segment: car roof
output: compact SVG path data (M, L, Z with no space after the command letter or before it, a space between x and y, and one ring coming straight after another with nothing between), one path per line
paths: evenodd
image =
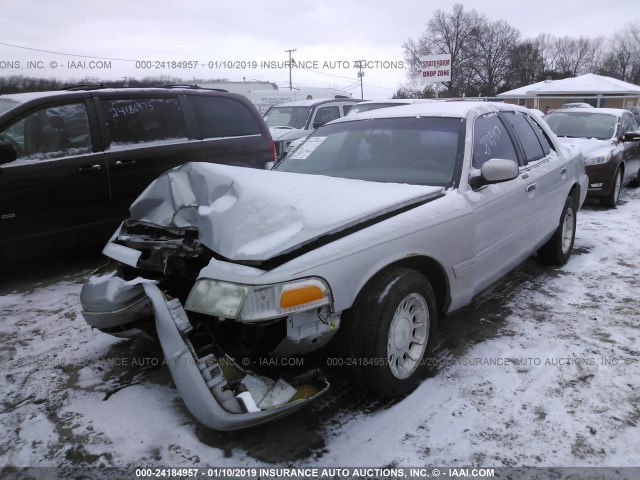
M401 105L405 105L419 103L435 102L437 100L429 99L386 99L384 100L367 100L357 103L360 105L376 104L389 105L397 104Z
M87 94L97 96L101 94L120 94L124 93L145 94L154 94L181 93L185 92L190 94L205 95L213 93L221 96L236 95L218 90L210 89L194 89L187 86L182 87L152 87L96 88L88 87L85 89L80 88L78 89L74 88L67 90L59 90L5 94L0 95L0 99L4 99L20 103L25 103L34 100L50 97L77 97L78 95Z
M443 117L465 118L471 114L480 114L504 111L516 111L530 113L527 108L500 102L455 101L453 102L436 102L416 103L408 105L397 106L381 109L372 110L342 117L329 123L333 124L348 121L385 118L401 118L438 116Z
M306 107L318 105L325 103L336 102L345 102L358 103L359 101L358 99L346 98L332 98L330 99L319 99L301 100L285 102L274 105L272 107L296 107L294 106Z
M594 108L588 109L578 109L574 108L556 109L548 114L546 115L551 115L557 113L568 113L574 115L597 114L604 114L620 116L624 113L631 113L624 109L608 108Z
M4 94L0 95L0 99L13 101L19 103L24 103L36 99L57 96L65 95L66 93L71 94L76 94L77 96L77 91L73 92L57 91L41 91L39 92L31 92L8 94Z

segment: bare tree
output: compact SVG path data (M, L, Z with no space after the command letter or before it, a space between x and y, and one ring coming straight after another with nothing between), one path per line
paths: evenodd
M496 94L500 86L506 82L511 72L510 56L518 41L520 34L518 30L502 20L492 22L486 22L479 29L478 39L474 43L472 69L474 73L474 81L481 94L491 96Z
M640 27L632 25L627 25L622 31L615 34L610 41L609 48L609 53L607 57L606 67L613 76L625 81L637 82L640 75Z
M427 29L417 41L410 39L402 45L405 51L405 58L413 67L410 73L410 77L415 80L420 77L420 71L419 58L425 55L446 53L452 55L452 81L445 83L451 95L458 95L464 92L471 80L470 70L469 69L471 60L469 56L470 48L478 34L479 28L487 20L474 10L467 12L461 4L455 4L451 13L446 13L440 10L436 11L433 17L427 24Z
M556 38L554 43L555 51L555 70L562 73L567 73L574 76L590 72L593 65L595 52L598 51L597 45L594 40L583 37L576 39L565 36L564 37Z
M505 82L509 88L516 88L533 83L539 80L545 69L545 65L542 54L536 45L535 41L528 40L514 46L511 50L509 56L510 69L511 73L509 78Z
M542 71L551 71L555 70L555 64L556 60L555 51L555 37L546 33L544 33L537 36L533 42L533 43L539 54L543 64Z
M413 84L404 86L399 95L433 96L433 85L425 85L421 81L419 57L431 54L450 53L452 57L452 81L446 83L448 96L473 95L494 95L505 88L517 88L549 77L557 79L575 76L587 73L597 73L610 76L634 83L640 84L640 22L629 24L610 38L558 37L543 33L532 40L519 41L519 31L504 21L491 21L474 10L466 11L461 4L456 4L449 13L438 10L427 23L425 31L418 40L409 39L403 45L407 62L412 66L409 77Z

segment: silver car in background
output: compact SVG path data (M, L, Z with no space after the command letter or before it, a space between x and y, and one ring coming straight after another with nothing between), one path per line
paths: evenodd
M194 162L168 172L153 182L131 207L131 218L123 223L103 250L112 261L87 279L81 295L84 316L89 325L116 336L158 338L178 390L192 414L205 425L216 430L234 430L276 419L314 400L330 387L321 372L311 371L292 377L262 370L255 358L287 358L308 353L334 342L353 369L354 379L363 390L382 397L404 395L416 386L424 374L439 320L460 307L532 254L557 265L567 261L573 248L577 212L586 197L588 183L581 153L564 150L546 124L521 107L483 102L450 102L386 108L342 118L321 127L270 172Z

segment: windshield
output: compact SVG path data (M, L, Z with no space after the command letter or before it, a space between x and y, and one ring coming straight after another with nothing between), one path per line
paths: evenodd
M264 119L268 127L287 127L299 129L304 129L312 108L309 106L281 107L275 106L269 109L265 115Z
M555 134L560 137L583 138L595 138L601 140L605 140L613 138L616 132L617 118L615 115L597 113L575 112L554 112L544 116L544 119Z
M11 100L4 99L0 99L0 114L2 114L14 108L19 105L19 102L18 102Z
M384 182L444 186L448 187L456 184L460 174L464 141L464 120L459 118L388 118L337 123L319 128L316 132L277 165L276 170Z

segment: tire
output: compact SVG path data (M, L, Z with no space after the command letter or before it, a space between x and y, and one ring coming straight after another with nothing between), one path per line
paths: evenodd
M602 199L601 202L603 205L612 208L616 208L619 198L622 185L622 171L618 168L615 173L614 180L612 185L612 189L608 196Z
M350 360L355 381L364 390L383 398L400 396L410 391L418 384L428 367L427 358L433 345L437 324L437 310L434 292L427 278L416 271L403 268L390 268L381 272L370 281L361 292L347 319L346 352Z
M574 243L577 220L577 209L575 199L570 195L566 201L562 212L559 224L555 232L548 242L538 250L538 256L544 263L556 265L564 265L570 258Z
M629 186L635 188L640 187L640 169L639 169L635 177L628 185Z

